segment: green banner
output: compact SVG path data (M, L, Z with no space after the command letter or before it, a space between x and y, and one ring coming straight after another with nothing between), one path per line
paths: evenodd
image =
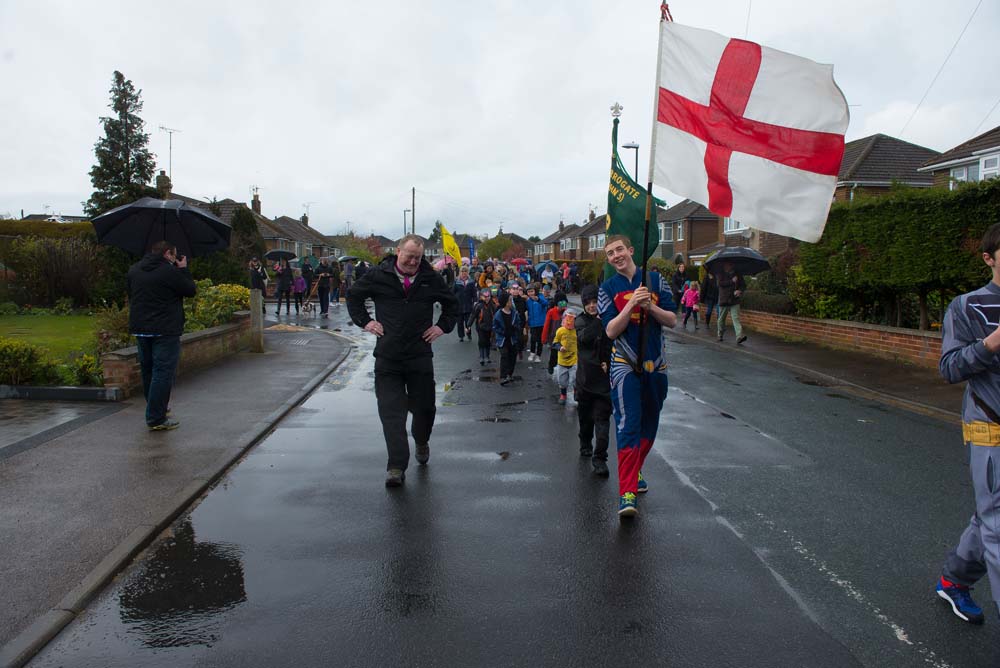
M644 260L652 256L659 243L659 233L654 206L665 205L664 201L653 198L654 210L651 216L646 258L642 257L645 223L647 191L636 182L627 172L620 159L617 148L618 118L614 118L612 137L612 152L610 181L608 195L606 236L621 234L627 235L631 239L635 252L634 258L637 265L641 266ZM605 267L605 279L614 274L614 269L606 262Z

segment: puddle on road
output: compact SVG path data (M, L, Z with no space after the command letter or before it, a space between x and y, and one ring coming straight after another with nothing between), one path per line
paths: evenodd
M551 480L551 476L543 474L527 472L521 473L501 473L495 474L490 478L501 482L546 482Z
M145 646L157 648L192 646L210 646L220 638L221 614L247 601L241 549L233 544L197 542L191 520L187 518L173 528L173 535L162 539L153 552L123 584L119 601L121 620L129 632L137 636Z
M803 384L811 386L822 387L830 387L831 385L823 381L817 379L800 376L795 376L795 380Z
M509 423L514 421L510 418L508 418L497 416L493 416L489 417L481 418L477 421L485 422L496 423Z
M506 451L497 453L493 452L462 452L444 451L434 455L438 459L443 458L494 462L507 460L513 455L520 455L520 453L513 453Z
M536 499L510 496L492 496L477 498L473 503L474 507L479 508L487 508L497 510L524 510L536 508L541 506L541 501Z

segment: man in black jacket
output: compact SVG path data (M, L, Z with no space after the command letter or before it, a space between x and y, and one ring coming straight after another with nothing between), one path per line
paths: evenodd
M429 441L436 412L432 342L455 326L459 313L458 302L441 277L423 257L424 240L417 235L407 235L400 240L396 255L390 255L355 281L347 296L348 313L355 324L378 337L374 351L375 392L388 453L386 487L397 487L403 484L410 453L406 430L407 411L413 414L411 430L415 443L415 457L418 463L426 464L429 458ZM432 323L435 302L441 303L441 314L436 325ZM370 298L375 304L375 320L371 317L365 303Z
M174 377L180 354L180 338L184 328L183 298L195 296L196 287L187 265L187 257L177 255L176 247L168 241L159 241L154 244L150 252L130 268L126 278L130 309L129 330L136 337L144 394L147 402L146 423L151 431L171 430L179 426L179 422L166 416Z
M576 385L576 399L578 406L580 453L581 457L591 457L594 474L600 477L610 477L607 463L610 427L610 417L612 410L608 370L611 356L611 342L607 336L597 308L598 290L593 284L582 287L581 298L585 312L577 318L575 322L578 346ZM591 442L596 436L596 448Z

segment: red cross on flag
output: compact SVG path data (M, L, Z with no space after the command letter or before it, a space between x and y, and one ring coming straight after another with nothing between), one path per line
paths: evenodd
M661 25L657 106L651 151L653 182L704 205L718 215L731 217L744 225L811 242L821 237L837 180L849 118L847 102L832 77L832 67L743 40L730 39L716 33L663 21Z

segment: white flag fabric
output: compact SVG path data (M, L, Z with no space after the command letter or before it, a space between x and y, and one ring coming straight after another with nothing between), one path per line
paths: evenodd
M747 226L811 242L821 237L836 185L849 118L847 102L832 77L832 67L743 40L727 38L716 33L663 21L661 26L658 86L652 145L652 182L704 205L718 215L729 216Z

